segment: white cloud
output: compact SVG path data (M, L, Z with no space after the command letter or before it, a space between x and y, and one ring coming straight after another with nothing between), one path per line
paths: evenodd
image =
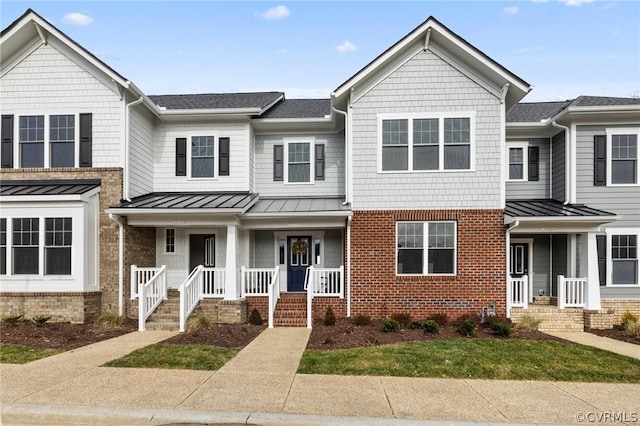
M275 7L270 8L263 12L258 15L263 19L268 20L276 20L288 17L291 13L290 9L283 5L279 5Z
M503 12L507 15L516 15L518 12L518 7L516 6L511 6L503 9Z
M355 51L359 48L350 41L346 41L340 45L335 47L335 50L339 52L340 53L346 53Z
M563 3L568 6L581 6L582 4L589 3L590 3L596 0L559 0L559 2Z
M63 17L62 21L64 24L76 26L88 26L95 20L91 17L78 12L73 12L69 13Z

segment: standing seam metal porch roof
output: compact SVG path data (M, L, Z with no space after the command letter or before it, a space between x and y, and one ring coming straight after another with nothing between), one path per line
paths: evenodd
M40 196L44 195L48 196L67 195L80 195L85 193L100 186L102 182L98 179L90 180L4 180L0 181L0 196Z
M592 217L615 217L615 214L601 210L596 209L580 204L567 204L554 200L506 200L505 214L512 217L518 218L552 217L563 218Z
M126 201L117 206L113 206L114 209L188 209L219 209L223 210L228 209L244 209L251 205L257 197L257 194L244 192L231 192L227 193L223 192L195 193L170 193L151 193L134 198L130 201Z
M273 197L267 198L266 197L258 200L246 213L252 214L289 213L294 214L298 213L331 212L349 212L351 209L343 204L344 199L335 197L331 198L301 197Z

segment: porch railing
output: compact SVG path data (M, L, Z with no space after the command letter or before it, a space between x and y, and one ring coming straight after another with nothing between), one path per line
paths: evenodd
M166 266L164 264L155 274L151 276L147 282L138 284L139 325L139 331L144 331L146 321L148 318L155 310L161 302L167 298Z
M278 267L274 268L251 268L241 267L241 293L242 297L249 296L269 296L269 285L273 280L274 274L278 271Z
M148 282L162 267L139 267L136 265L131 265L131 279L130 281L131 299L134 299L138 297L138 288L139 284L144 284Z
M180 312L179 316L180 320L179 331L184 332L186 328L186 323L189 316L193 311L201 299L207 298L220 298L225 296L225 290L226 268L209 268L199 265L194 269L183 283L179 287L180 300L179 302Z
M344 297L344 266L337 268L315 268L312 266L306 270L304 287L307 292L307 328L312 329L312 307L314 296Z
M585 300L587 285L587 278L567 278L562 275L558 275L557 280L558 308L575 307L585 307Z
M525 275L517 278L511 277L508 279L507 292L507 311L509 314L512 307L517 307L528 308L528 303L532 296L531 291L531 287L529 284L529 277Z
M280 298L279 279L279 266L276 266L270 282L268 285L268 300L269 308L268 327L273 329L274 325L274 315L276 306L279 298Z

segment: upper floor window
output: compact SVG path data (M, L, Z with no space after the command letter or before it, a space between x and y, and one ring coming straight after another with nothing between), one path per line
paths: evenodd
M409 116L394 114L379 116L379 170L383 172L400 171L416 171L471 170L473 162L474 120L474 113L456 113L437 116L429 114L413 114Z
M455 222L398 222L397 227L397 275L409 274L422 275L454 275L456 268L456 229Z
M19 122L20 163L21 168L40 168L44 167L44 136L45 132L44 125L44 116L21 116Z
M193 136L191 140L191 177L214 177L215 173L214 138L213 136Z
M300 140L296 138L282 145L274 145L274 158L273 170L274 174L273 181L284 181L288 183L312 183L316 181L324 180L325 174L325 144L314 144L313 139L309 140Z
M512 182L525 181L539 181L539 146L530 146L528 142L507 142L507 159L508 163L507 176L507 180Z
M288 146L288 182L311 182L311 162L310 143L290 143Z
M640 128L611 128L606 130L606 135L594 135L594 186L615 185L640 185L640 169L638 166L638 141L640 138Z
M176 138L176 161L175 176L189 176L193 178L216 178L219 176L229 176L230 164L230 139L227 137L217 137L213 135L194 135L189 138Z
M50 128L49 132L50 136L50 159L51 167L74 167L75 163L75 115L52 115L50 118Z

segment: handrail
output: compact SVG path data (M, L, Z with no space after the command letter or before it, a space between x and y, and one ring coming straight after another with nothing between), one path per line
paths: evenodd
M139 331L145 331L145 323L148 318L155 310L163 300L167 299L166 269L166 265L163 265L147 282L138 284L138 299L139 313L138 317L139 323Z
M307 268L305 276L305 280L307 295L307 329L312 329L312 307L313 303L314 293L313 289L315 284L313 280L313 273L312 275L313 265ZM309 283L308 279L310 276L310 286L308 285Z
M179 290L180 299L179 304L180 311L179 316L180 320L179 331L184 332L186 328L186 320L201 299L202 293L202 270L204 269L203 265L199 265L194 268L185 281L180 285Z
M130 284L131 296L130 296L132 300L138 298L138 288L139 284L143 284L148 282L162 267L139 267L136 265L131 265L131 275Z
M512 307L517 307L528 308L528 304L530 297L530 292L529 277L525 275L517 278L509 277L507 288L507 312L509 316Z
M307 328L312 329L312 314L313 300L315 296L336 297L344 298L344 264L337 268L318 268L311 266L306 269L305 276L305 289L307 292Z
M241 269L241 293L242 297L249 296L268 296L269 292L269 283L273 281L274 268L247 268L243 266Z
M269 283L268 290L268 301L269 307L268 328L274 328L274 315L277 302L280 297L279 284L279 266L276 266L272 276L271 282Z

